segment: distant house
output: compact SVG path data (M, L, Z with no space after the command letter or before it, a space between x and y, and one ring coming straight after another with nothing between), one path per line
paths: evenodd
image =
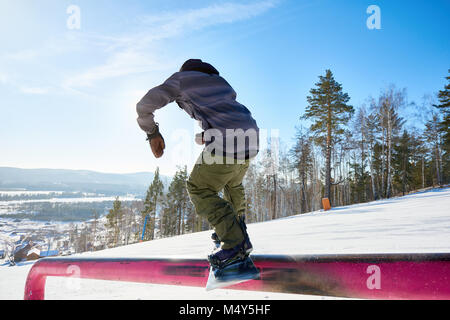
M59 255L59 251L57 250L42 250L44 251L40 251L39 256L42 257L46 257L57 256Z
M14 259L14 262L19 262L25 260L27 256L28 251L31 250L32 246L32 244L28 242L25 242L15 247L13 255Z
M40 250L37 248L32 248L34 249L29 250L26 257L27 261L36 260L40 258Z

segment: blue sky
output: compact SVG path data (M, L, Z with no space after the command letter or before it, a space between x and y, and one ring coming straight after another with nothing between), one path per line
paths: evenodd
M189 58L200 58L213 64L237 91L239 101L251 110L260 127L266 130L277 130L285 146L290 147L306 103L306 95L328 67L351 97L351 104L357 108L391 84L407 89L409 100L420 104L424 95L432 95L443 88L450 64L449 23L450 0L420 1L338 1L262 0L240 1L153 1L70 0L13 1L0 0L0 165L27 168L59 168L96 170L106 172L154 171L158 165L164 174L173 174L178 165L192 165L201 149L194 145L194 133L201 131L194 122L174 104L156 112L156 116L167 144L166 155L161 159L154 159L136 122L135 105L148 89L163 82ZM366 25L368 5L378 5L381 12L381 30L369 30ZM67 7L75 4L80 10L80 29L69 29Z

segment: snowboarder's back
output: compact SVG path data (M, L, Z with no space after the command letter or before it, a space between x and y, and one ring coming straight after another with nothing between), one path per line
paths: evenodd
M151 133L155 130L154 111L174 101L194 119L198 121L204 131L215 129L220 130L225 142L228 130L242 129L243 131L254 130L256 138L242 146L236 145L232 156L243 155L248 159L254 157L258 152L258 137L259 129L249 110L236 100L236 92L214 67L197 59L191 59L184 64L180 71L175 73L162 84L150 90L137 105L138 122L142 130Z

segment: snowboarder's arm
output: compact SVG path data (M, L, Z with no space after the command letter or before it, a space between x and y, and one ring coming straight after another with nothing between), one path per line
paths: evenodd
M147 133L153 133L156 128L156 124L154 120L154 113L155 111L176 100L180 93L179 82L175 73L161 85L149 90L147 94L141 99L136 108L138 115L137 121L141 129Z

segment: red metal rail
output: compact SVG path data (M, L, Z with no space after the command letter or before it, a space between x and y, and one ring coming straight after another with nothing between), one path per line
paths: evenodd
M251 256L261 273L260 279L249 281L228 288L232 289L323 295L345 297L377 299L450 299L450 254L439 254L334 255L304 256ZM92 279L204 287L208 276L208 265L206 260L137 259L81 258L46 258L35 263L27 277L24 300L42 300L45 296L45 283L47 277L75 277Z

